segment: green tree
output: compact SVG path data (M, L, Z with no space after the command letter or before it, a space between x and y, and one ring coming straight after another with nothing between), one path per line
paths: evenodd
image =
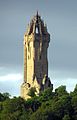
M76 92L77 94L77 83L74 90L74 92Z
M4 97L0 92L0 101L4 101Z
M54 93L52 90L52 88L48 88L46 89L38 96L35 95L35 91L33 87L31 91L30 92L30 96L33 96L30 99L26 100L25 100L20 97L9 98L9 94L0 94L0 120L77 120L77 84L74 90L74 91L69 94L66 90L66 86L61 86L56 89Z
M60 117L61 120L62 118L65 114L70 114L71 112L72 107L71 104L71 100L69 96L65 95L62 96L56 101L53 100L52 105L52 111L59 117Z
M55 115L54 114L51 110L52 109L44 108L40 107L42 108L40 108L35 112L32 114L30 120L61 120Z
M11 95L10 94L6 92L7 93L3 93L4 99L9 99L9 98Z
M71 113L75 116L73 117L77 119L77 95L76 95L72 97L71 102L73 110L73 113Z
M9 93L2 93L4 94L0 93L0 101L5 101L3 100L9 99L10 95Z
M15 120L19 119L19 118L25 109L25 103L23 99L19 97L19 98L8 99L3 102L2 105L3 110L1 112L1 120Z
M30 91L29 89L28 95L32 97L36 96L35 91L36 93L36 88L35 87L31 87Z
M76 85L73 92L70 93L71 98L72 97L77 96L77 83Z
M62 120L71 120L70 116L67 114L66 116L65 114Z
M37 96L33 97L32 98L27 100L25 103L25 107L26 109L30 109L34 112L35 111L39 108L40 105L41 107L41 102L39 100Z
M56 96L60 97L64 95L68 95L67 91L66 90L66 86L61 85L61 86L56 89L55 90L55 95L58 95Z
M52 91L53 90L52 87L48 87L48 88L41 92L40 97L39 95L39 100L42 102L44 102L48 100L53 98L54 94Z

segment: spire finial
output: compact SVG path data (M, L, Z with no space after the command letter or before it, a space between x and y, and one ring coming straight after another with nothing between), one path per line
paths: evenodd
M36 15L37 21L38 19L38 15L39 17L38 13L38 9Z
M38 9L37 11L37 17L38 15Z

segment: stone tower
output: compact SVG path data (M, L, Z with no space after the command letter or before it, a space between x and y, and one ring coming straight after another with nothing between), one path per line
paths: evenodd
M36 94L39 95L40 91L44 90L46 88L51 86L51 83L49 78L48 77L48 67L47 50L49 45L50 39L50 35L47 30L47 28L40 16L38 15L38 11L36 15L37 16L34 16L32 20L31 20L29 25L28 26L27 32L25 33L24 38L24 81L21 87L21 97L23 97L25 99L29 98L28 94L29 90L31 87L35 87L36 89Z

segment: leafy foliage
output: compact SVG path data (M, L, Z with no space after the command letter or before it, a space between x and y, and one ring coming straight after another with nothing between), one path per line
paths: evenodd
M9 99L10 95L9 93L2 93L4 94L0 93L0 101L5 101L3 100Z
M36 93L36 89L37 88L33 87L29 90L28 95L32 97L36 96L35 91Z
M52 88L48 88L45 90L38 96L35 95L35 90L33 87L29 92L29 96L30 94L31 98L27 100L25 100L20 97L8 98L10 97L8 93L0 93L0 120L77 120L77 84L73 92L69 93L66 90L66 86L61 86L56 89L54 93L52 90Z

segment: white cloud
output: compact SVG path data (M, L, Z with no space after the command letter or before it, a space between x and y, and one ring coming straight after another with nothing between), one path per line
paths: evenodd
M9 94L12 96L19 96L20 94L20 87L22 83L23 79L22 74L18 73L10 73L12 74L8 74L0 76L0 92L4 93L5 92L11 93Z
M9 74L0 76L0 81L6 81L9 80L7 81L12 80L18 80L22 79L22 74L18 73L16 74Z
M54 89L62 85L65 85L68 92L73 91L75 87L75 86L77 83L77 78L74 73L73 71L66 71L62 70L64 71L58 70L54 70L53 72L50 68L49 71L49 76L53 85Z
M67 78L63 79L53 79L52 81L54 88L54 89L62 85L65 85L68 92L70 92L74 90L75 86L77 83L77 79L70 78Z
M9 92L12 96L16 96L20 95L20 87L23 81L23 75L20 73L8 73L10 74L5 74L0 76L0 92ZM54 89L60 86L61 85L66 85L66 88L68 92L73 91L75 87L75 86L77 83L77 79L73 78L63 78L65 79L59 78L54 78L50 77L51 79L51 81L53 85Z

